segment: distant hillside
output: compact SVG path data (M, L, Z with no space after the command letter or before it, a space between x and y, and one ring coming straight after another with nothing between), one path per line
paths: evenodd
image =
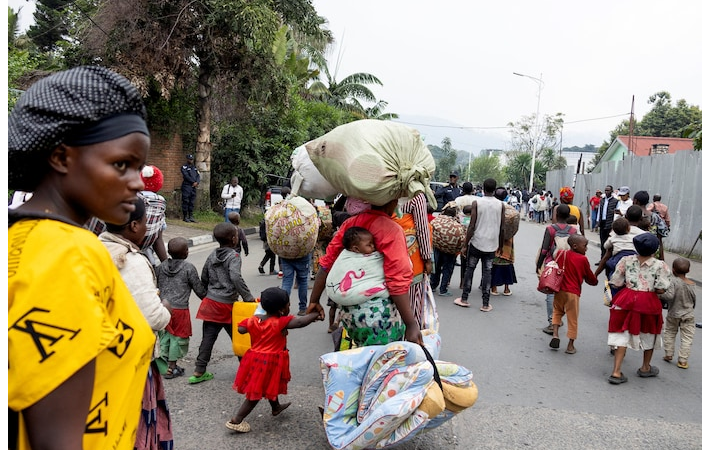
M470 153L466 151L461 150L457 150L457 155L456 166L461 167L467 166L470 160ZM443 156L441 147L432 144L428 144L427 146L431 153L435 161L439 161Z
M563 148L562 151L567 152L588 153L596 153L598 149L595 145L591 144L589 144L583 147L574 146L572 147Z

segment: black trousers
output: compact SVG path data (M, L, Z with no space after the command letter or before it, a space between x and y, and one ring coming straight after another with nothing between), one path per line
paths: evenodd
M603 257L606 252L604 246L605 243L608 238L610 233L612 229L610 228L605 228L606 222L605 220L600 220L599 223L600 242L601 246L601 258Z
M191 216L194 210L196 195L196 189L191 186L182 186L181 190L182 196L182 207L184 218Z

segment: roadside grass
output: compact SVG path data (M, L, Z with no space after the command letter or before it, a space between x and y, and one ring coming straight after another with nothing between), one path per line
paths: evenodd
M199 229L211 232L217 224L223 222L223 214L217 211L209 210L207 211L195 211L193 215L197 223L184 222L181 218L167 218L167 222L190 228ZM258 227L259 223L263 218L263 214L259 208L246 208L242 211L241 218L241 227L244 228Z

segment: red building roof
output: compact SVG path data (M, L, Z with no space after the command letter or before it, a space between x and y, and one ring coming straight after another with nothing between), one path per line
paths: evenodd
M621 135L616 138L626 147L637 156L648 156L656 153L651 151L658 145L668 145L667 153L672 154L677 151L686 150L694 150L693 139L662 137L636 136Z

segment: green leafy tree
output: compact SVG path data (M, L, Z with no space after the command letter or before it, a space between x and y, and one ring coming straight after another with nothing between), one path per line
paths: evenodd
M498 185L503 185L505 178L504 173L501 166L499 156L495 155L485 155L474 158L471 162L470 167L469 179L482 184L483 181L488 178L492 178L497 181Z
M544 150L558 148L560 143L561 131L563 127L564 116L561 112L554 115L546 115L538 122L535 114L523 117L519 122L509 122L508 124L512 138L512 150L521 153L525 152L530 154L534 151L536 156L534 172L534 184L536 187L539 173L536 166ZM511 169L510 173L516 176L516 171ZM529 174L531 174L531 156L530 157L530 167ZM545 164L541 163L541 167L546 168ZM528 187L528 180L524 185ZM546 170L544 170L544 180Z
M337 81L337 73L331 73L328 64L326 60L315 60L325 80L317 79L309 86L308 91L313 97L326 102L333 106L348 112L359 119L363 119L367 118L367 114L362 102L365 102L377 105L378 102L374 94L368 85L383 85L379 79L370 73L355 73Z
M683 131L683 137L693 139L694 145L694 150L702 150L702 121L699 120L685 127Z
M289 99L291 76L275 57L280 54L276 45L276 38L283 23L300 34L328 38L329 34L320 27L325 20L318 16L309 0L295 0L284 2L272 2L264 0L202 0L195 2L184 0L131 0L116 2L104 2L80 35L81 47L75 58L82 61L99 60L125 74L145 93L153 81L159 86L160 95L168 100L172 91L179 87L185 90L190 86L196 86L196 161L203 175L201 186L206 193L210 191L212 147L211 137L216 113L236 121L264 120L271 112L277 114ZM265 160L273 159L274 155L266 155Z
M388 113L384 112L384 110L388 104L385 100L381 100L371 107L365 109L365 117L369 119L386 120L390 120L399 118L398 114L390 112Z
M562 169L567 167L567 161L564 157L560 155L552 148L545 148L541 150L540 158L547 170L557 170Z
M457 154L456 150L452 146L452 142L449 137L445 137L441 143L441 157L436 164L436 170L433 178L437 181L447 181L451 171L455 169Z
M682 137L684 128L696 121L702 120L702 112L698 106L694 106L688 105L684 99L678 100L674 106L671 99L671 94L665 91L661 91L649 97L648 103L653 105L651 109L637 125L635 130L637 135L646 136L671 137Z

